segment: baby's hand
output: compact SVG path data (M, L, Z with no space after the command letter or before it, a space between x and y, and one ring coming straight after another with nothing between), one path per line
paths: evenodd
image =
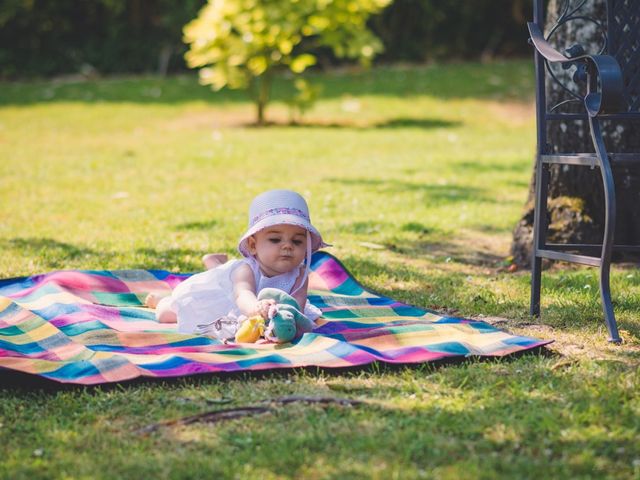
M268 320L269 313L270 307L276 304L275 300L271 299L265 299L257 302L255 310L256 314L261 316L263 319Z

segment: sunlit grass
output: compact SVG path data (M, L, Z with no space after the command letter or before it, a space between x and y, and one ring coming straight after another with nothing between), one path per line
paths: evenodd
M258 478L630 478L640 475L639 421L640 277L636 268L616 268L613 279L614 298L625 345L608 346L597 291L597 274L593 269L554 267L544 275L542 319L528 318L528 272L506 273L510 235L525 203L534 150L533 85L529 61L481 65L471 64L419 67L384 67L366 73L344 70L314 76L324 87L324 97L299 126L289 125L287 107L281 102L288 81L278 80L268 118L277 124L261 129L252 126L253 108L239 92L212 93L197 84L195 77L108 79L77 83L44 82L0 85L0 278L59 269L163 268L178 271L199 271L201 254L208 251L233 252L246 224L246 211L251 198L263 189L283 187L301 191L309 201L313 219L337 255L365 286L409 303L487 320L516 333L556 340L548 355L410 369L373 368L353 373L300 371L285 375L210 377L93 391L27 392L9 386L0 392L0 437L3 447L1 478L185 478L189 477ZM235 407L289 394L343 396L367 401L360 407L290 405L274 414L213 425L167 427L146 437L133 432L149 424L220 407L209 401L229 397Z

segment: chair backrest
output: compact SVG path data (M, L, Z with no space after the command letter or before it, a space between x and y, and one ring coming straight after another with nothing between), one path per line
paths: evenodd
M564 27L573 29L576 37L581 38L580 29L595 29L599 51L594 51L594 46L586 46L591 54L602 53L614 56L620 65L623 75L626 106L619 114L604 115L605 140L614 152L640 153L640 0L596 0L596 8L607 9L604 21L590 17L585 0L559 0L560 15L554 28L558 31L550 39L552 44ZM540 65L536 68L538 96L544 104L538 106L538 140L542 153L567 152L566 145L562 147L554 144L553 135L547 135L551 131L560 129L566 135L575 139L571 148L575 152L587 152L593 149L589 136L584 134L587 117L583 102L587 83L576 83L572 77L574 69L564 70L557 65L544 67L542 58L538 57ZM534 21L544 29L546 25L546 10L547 0L534 0ZM556 82L564 87L550 89L549 84ZM555 45L562 52L571 45Z
M607 0L607 18L608 54L614 56L620 65L623 73L625 89L625 95L629 112L640 112L640 2L636 0Z

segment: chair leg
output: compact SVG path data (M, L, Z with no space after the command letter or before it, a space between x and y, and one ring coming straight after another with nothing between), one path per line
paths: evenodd
M532 261L531 286L530 313L531 316L539 317L540 313L540 306L541 284L541 277L542 259L538 257L534 253Z
M536 166L535 197L532 256L531 265L532 269L531 276L531 285L530 316L540 316L541 277L542 265L542 259L537 256L537 250L543 247L546 243L547 227L546 221L549 173L548 166L538 159Z
M614 343L621 343L621 338L619 334L614 312L611 297L609 273L610 275L610 260L606 265L603 263L600 268L600 277L599 281L601 298L605 320L609 334L609 338L608 341Z
M610 269L614 240L614 233L616 221L616 208L615 187L611 168L601 132L599 120L595 118L589 118L590 128L599 163L604 188L605 206L605 224L601 258L599 285L604 316L609 335L609 342L616 343L621 342L612 304L610 286Z

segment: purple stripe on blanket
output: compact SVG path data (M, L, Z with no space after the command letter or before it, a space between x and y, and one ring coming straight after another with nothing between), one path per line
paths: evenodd
M311 267L309 300L326 313L318 328L289 344L225 344L207 337L178 334L175 325L157 323L151 310L143 307L141 301L150 289L168 292L189 276L158 270L105 271L62 271L18 279L0 280L0 368L24 372L65 383L94 384L123 381L143 376L161 378L216 372L251 371L311 366L332 368L362 365L377 361L392 363L416 363L471 355L500 356L523 351L544 345L551 341L511 335L483 322L439 315L365 290L334 256L320 252L314 254Z

